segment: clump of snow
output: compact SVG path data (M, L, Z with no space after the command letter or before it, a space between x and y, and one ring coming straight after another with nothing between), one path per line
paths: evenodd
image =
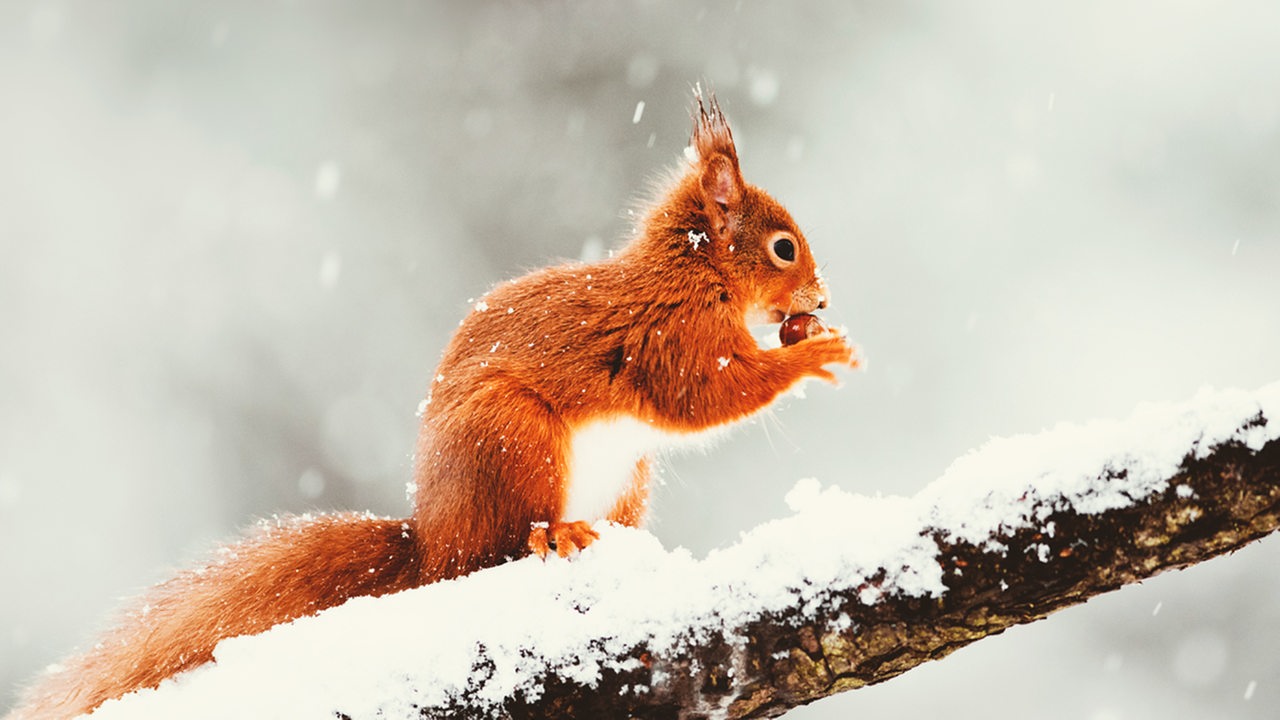
M981 542L1000 530L1039 524L1055 533L1037 509L1069 506L1083 512L1099 512L1164 490L1189 447L1198 456L1231 439L1255 449L1280 436L1280 421L1256 422L1280 416L1280 382L1254 393L1205 391L1184 405L1144 405L1128 420L1061 426L1043 434L996 440L956 461L941 478L915 497L864 497L804 479L785 497L794 515L750 529L737 543L699 560L683 549L668 551L648 532L599 523L600 539L572 560L525 558L459 579L380 598L359 598L315 616L277 627L261 635L224 640L215 651L216 663L181 675L158 688L104 704L94 718L332 717L335 711L353 718L417 716L417 708L441 705L458 698L494 707L518 691L534 697L546 672L589 686L610 670L633 669L637 661L622 659L643 642L656 655L679 655L682 645L733 628L762 614L798 606L812 613L828 591L853 590L868 605L888 596L938 596L946 591L930 527L971 542Z
M930 524L951 533L948 539L979 543L1000 528L1023 527L1040 520L1060 502L1081 513L1097 513L1124 506L1165 489L1188 451L1201 459L1216 445L1235 439L1255 450L1280 435L1280 421L1244 427L1261 414L1267 418L1280 418L1280 383L1273 383L1255 392L1203 389L1191 400L1179 403L1150 403L1139 406L1126 420L1097 420L1082 424L1064 423L1038 434L995 439L953 462L942 476L919 494L917 500L932 507Z
M871 497L849 493L834 487L822 488L816 479L801 480L785 498L795 516L765 523L744 534L738 544L711 554L706 561L708 572L726 572L725 582L750 591L753 604L774 610L793 605L796 597L807 602L831 587L860 587L883 569L888 575L877 584L881 591L913 596L942 594L942 570L934 560L937 548L933 541L921 534L920 513L914 499L895 496Z

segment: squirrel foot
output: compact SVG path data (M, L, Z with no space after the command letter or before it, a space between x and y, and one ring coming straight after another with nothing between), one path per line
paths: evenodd
M585 521L534 523L529 535L527 544L530 551L545 559L551 550L561 557L567 557L585 548L598 538L599 534Z

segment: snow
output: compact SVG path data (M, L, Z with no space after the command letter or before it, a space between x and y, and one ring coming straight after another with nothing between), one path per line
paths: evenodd
M1049 499L1060 498L1078 512L1096 513L1128 505L1151 494L1164 491L1189 447L1196 457L1204 457L1216 444L1235 438L1255 450L1280 433L1280 422L1241 430L1241 426L1262 412L1268 418L1280 416L1280 383L1273 383L1253 393L1238 390L1216 391L1204 388L1192 400L1181 403L1142 404L1127 420L1097 420L1084 424L1063 423L1046 432L991 440L981 448L958 459L918 497L920 501L932 505L931 525L950 530L950 538L979 543L998 527L1024 527L1035 518L1010 514L1011 507L1046 513ZM1109 479L1099 484L1095 479L1105 474Z
M320 165L317 171L315 181L315 190L317 197L323 200L332 200L338 191L341 181L341 168L335 161L326 161Z
M592 684L607 670L628 667L627 652L644 641L654 654L679 654L683 645L767 612L798 606L811 613L829 589L857 589L862 603L874 603L887 596L937 596L945 591L935 541L921 529L934 527L954 539L983 542L1001 530L1039 525L1048 533L1056 531L1036 509L1069 506L1086 513L1101 512L1165 490L1188 449L1201 457L1219 443L1235 440L1255 449L1280 436L1280 422L1256 422L1280 416L1280 382L1254 392L1204 390L1188 403L1141 406L1128 420L1064 424L1040 434L994 440L956 461L938 480L914 497L860 496L803 479L785 497L793 515L751 529L735 544L698 559L683 549L667 550L646 531L597 523L600 539L575 558L522 559L459 579L380 598L358 598L322 614L277 627L261 635L224 640L215 651L216 664L199 668L150 690L103 704L94 718L332 717L335 710L353 718L416 716L415 707L435 705L463 695L473 703L495 705L518 690L536 695L540 674L550 671L575 682Z
M320 267L318 273L318 280L321 287L326 290L332 290L336 285L340 277L342 268L342 259L340 254L335 251L328 251L322 257Z
M300 494L304 497L310 500L314 500L322 495L326 485L326 481L324 475L318 470L314 468L308 468L299 476L298 483L298 489Z

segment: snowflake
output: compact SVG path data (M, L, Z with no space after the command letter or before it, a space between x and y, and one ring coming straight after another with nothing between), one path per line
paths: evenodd
M690 230L688 233L688 239L696 251L702 243L709 242L708 236L704 232Z

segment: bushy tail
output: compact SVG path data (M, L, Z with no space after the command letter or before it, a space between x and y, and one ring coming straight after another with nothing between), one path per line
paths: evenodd
M285 518L263 524L254 535L237 544L221 548L206 567L185 572L147 592L98 645L41 678L7 720L50 720L73 717L93 710L103 702L138 689L154 687L167 677L211 660L214 647L220 639L265 631L274 625L323 610L355 596L380 595L417 586L419 559L409 522L349 513Z

